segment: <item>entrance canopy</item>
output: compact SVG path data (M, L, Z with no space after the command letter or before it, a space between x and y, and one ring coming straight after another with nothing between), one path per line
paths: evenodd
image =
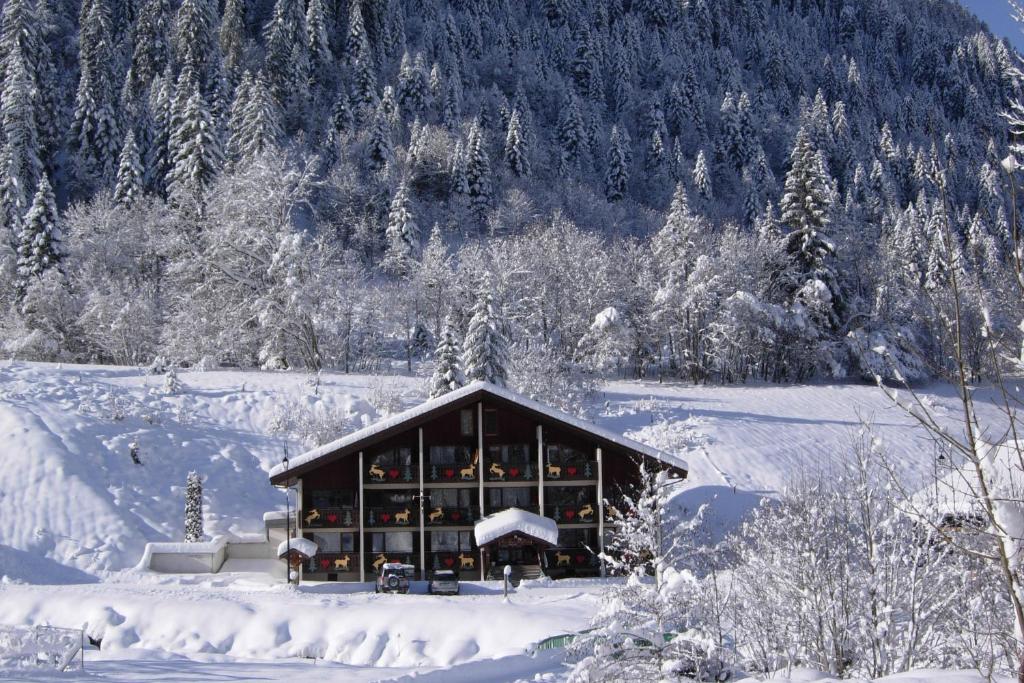
M478 546L482 547L511 534L518 534L528 537L548 546L558 546L558 529L555 520L527 511L517 508L510 508L503 511L489 515L476 523L474 529L475 540Z

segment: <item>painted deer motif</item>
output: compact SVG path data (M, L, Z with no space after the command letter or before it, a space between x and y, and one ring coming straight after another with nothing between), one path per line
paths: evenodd
M305 516L305 525L310 525L314 520L320 519L321 515L318 509L313 508L309 514Z
M570 562L570 555L556 552L555 556L556 560L556 566L568 566Z
M460 569L472 569L475 564L475 559L471 556L467 556L461 553L457 556L460 562Z
M395 513L394 520L396 524L403 524L407 525L410 521L410 511L407 507L404 511Z
M334 559L334 569L348 571L350 568L350 556L345 556L344 558Z
M561 466L556 466L549 463L546 465L547 475L550 477L556 479L560 478L562 469Z
M581 521L585 519L585 518L589 520L593 515L595 511L591 504L587 504L580 508L577 514Z
M380 466L375 463L370 467L368 472L371 477L378 481L382 481L385 479L386 473Z
M459 469L461 479L466 480L473 480L476 476L476 468L479 458L479 453L475 450L474 452L471 463L468 467Z
M433 509L428 515L428 521L431 523L443 521L444 517L443 507L438 506Z
M382 553L380 553L371 564L375 572L379 572L381 566L387 562L386 556Z
M500 479L504 479L506 474L504 469L500 467L497 463L491 463L489 470L490 474L495 476Z

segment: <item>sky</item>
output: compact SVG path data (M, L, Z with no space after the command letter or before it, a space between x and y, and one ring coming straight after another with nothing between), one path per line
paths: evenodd
M992 33L1000 37L1006 37L1018 51L1024 54L1024 36L1019 25L1012 19L1010 6L1008 0L960 0L962 5L987 24Z

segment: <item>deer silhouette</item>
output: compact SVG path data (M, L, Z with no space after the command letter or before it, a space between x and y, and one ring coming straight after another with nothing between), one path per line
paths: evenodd
M496 463L491 463L489 470L489 473L501 479L505 479L505 470Z
M394 520L396 524L409 524L410 520L410 511L407 507L404 511L395 513Z
M591 504L587 504L580 508L578 512L578 517L582 520L585 518L592 518L595 511Z
M444 517L443 507L438 506L433 509L428 515L428 521L432 523L440 521L443 521Z
M344 558L334 559L334 570L343 570L348 571L350 568L350 556L345 556Z
M387 562L386 556L381 552L371 564L375 572L379 571L381 566Z
M320 511L314 508L305 517L305 523L308 527L314 520L320 519L321 516Z
M464 569L468 568L471 569L474 567L475 563L473 556L465 556L461 551L458 557L460 564L460 569Z
M368 474L373 478L379 481L383 481L386 475L385 471L377 464L373 464L369 469Z
M555 479L560 478L562 468L548 463L546 466L548 476Z
M471 463L468 467L459 469L461 479L466 480L470 480L476 478L476 468L479 458L479 453L474 450Z
M556 560L556 566L568 566L570 562L570 555L558 552L555 556Z

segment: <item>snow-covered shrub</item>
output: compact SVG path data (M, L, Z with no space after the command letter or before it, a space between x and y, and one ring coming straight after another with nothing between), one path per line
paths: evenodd
M319 401L312 403L296 400L283 402L276 407L269 424L270 433L283 435L299 443L305 448L314 448L339 438L349 431L350 418L342 407L329 407L324 403Z
M533 399L581 417L586 415L594 389L594 378L555 350L538 339L529 344L521 341L510 349L511 363L509 382L512 389Z
M401 391L400 387L397 383L390 381L386 378L375 378L371 386L370 391L367 397L367 401L380 413L385 416L397 413L401 410L403 404Z

